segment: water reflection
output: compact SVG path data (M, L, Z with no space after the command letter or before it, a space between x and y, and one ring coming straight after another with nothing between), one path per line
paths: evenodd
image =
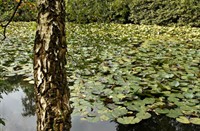
M0 130L3 131L35 131L36 123L36 118L34 115L29 117L23 117L23 115L21 115L26 113L26 108L27 108L23 102L22 101L29 95L22 90L28 89L31 90L32 86L25 82L22 82L22 77L20 76L12 76L14 77L10 77L3 81L4 80L1 80L0 87L0 94L2 95L3 99L0 103L0 114L2 119L3 117L6 124L6 126L4 126L0 125Z
M7 126L0 126L0 131L35 131L36 129L36 119L35 115L32 115L32 111L34 111L29 108L33 106L30 104L26 104L25 108L21 100L25 98L27 98L26 93L24 93L22 89L19 89L18 91L7 94L3 94L2 93L3 99L0 103L0 112L1 116L5 119L6 125ZM72 117L72 126L71 131L116 131L116 124L114 123L106 122L90 123L86 121L82 121L81 122L80 117ZM24 113L27 113L25 118ZM28 107L28 109L24 109L27 107ZM27 106L30 105L30 107Z
M36 123L36 118L35 116L27 117L23 117L22 114L23 110L23 106L21 100L21 98L25 97L25 95L22 90L23 89L19 89L19 91L9 93L8 95L2 93L3 99L0 103L0 111L1 117L5 119L6 126L1 126L1 131L35 131Z
M23 108L24 106L23 111L22 115L25 116L34 116L35 114L35 109L36 111L35 107L34 92L33 94L34 90L34 87L30 87L32 88L23 88L23 93L24 91L25 95L21 100L22 100Z
M30 85L25 82L22 82L20 77L13 77L3 82L2 80L0 83L0 93L3 97L3 100L0 101L0 117L4 117L6 124L6 126L4 126L0 125L0 131L35 131L36 129L36 124L34 96L33 94L34 88ZM80 117L76 117L72 116L72 126L71 131L127 131L200 131L200 126L196 125L190 125L192 124L187 125L179 123L174 120L164 116L158 116L154 115L152 118L143 121L138 124L132 125L123 125L112 122L104 122L90 123L86 121L82 121L81 122Z

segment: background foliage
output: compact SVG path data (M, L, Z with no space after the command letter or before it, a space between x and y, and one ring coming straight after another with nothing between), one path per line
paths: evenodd
M72 22L78 23L105 22L125 23L140 24L146 24L169 25L174 24L183 25L188 25L198 27L200 26L200 0L169 0L171 1L165 0L129 0L66 0L66 7L67 21ZM23 0L23 2L14 18L15 21L31 21L35 20L37 11L36 6L36 0ZM17 0L0 0L0 20L8 20L13 11L13 8L17 5Z
M110 22L123 23L146 24L150 24L167 25L171 24L186 25L188 24L192 26L200 26L200 0L170 0L172 1L164 0L108 0L93 0L92 2L87 0L67 0L67 20L71 22L83 23L96 22Z
M36 0L23 0L23 1L16 14L14 18L12 19L15 21L32 21L36 19ZM16 6L19 1L20 0L0 0L0 21L5 21L9 20Z

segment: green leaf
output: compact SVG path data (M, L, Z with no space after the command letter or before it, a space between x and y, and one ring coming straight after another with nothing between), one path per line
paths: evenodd
M126 97L124 94L119 94L118 93L117 98L122 99Z
M177 121L185 124L189 124L190 122L188 118L184 116L178 116L180 117L176 118Z
M142 101L146 104L153 104L155 102L155 98L146 98Z
M190 118L190 122L197 125L200 125L200 118Z
M173 81L171 85L175 87L177 87L181 84L177 81Z
M107 121L111 118L107 117L109 116L104 115L100 116L100 119L103 121Z
M141 120L137 118L131 117L132 116L128 117L117 118L117 122L121 123L122 124L135 124L140 122Z
M151 117L151 114L147 112L141 111L140 112L136 114L136 117L140 119L147 119Z
M163 76L166 78L173 78L174 76L174 74L167 74Z
M182 113L180 109L176 108L177 109L172 110L174 109L169 110L169 113L168 111L167 116L172 118L176 118L181 115L182 115Z
M165 90L171 90L171 87L167 85L165 86L164 84L161 88Z
M185 98L189 98L190 99L194 97L194 94L192 93L187 93L183 96L185 96Z
M115 108L112 112L112 116L115 118L125 115L127 112L128 114L128 112L125 107L117 107L119 108Z
M132 111L140 111L141 110L141 106L137 105L128 105L127 108Z
M155 112L161 114L165 114L169 113L169 109L162 109L159 108L155 109Z

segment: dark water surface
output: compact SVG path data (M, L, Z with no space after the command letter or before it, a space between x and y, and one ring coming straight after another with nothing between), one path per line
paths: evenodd
M35 104L29 101L34 101L27 95L32 93L28 92L30 89L29 87L24 93L24 87L21 87L20 84L18 84L14 85L17 90L15 90L9 91L7 94L5 93L0 94L2 95L3 99L0 99L0 118L4 118L5 120L6 126L4 126L0 125L0 131L36 131L36 117L32 115L34 110L32 110L33 105ZM189 125L179 123L174 120L164 116L158 116L154 115L151 119L144 120L138 124L132 125L124 125L118 124L114 122L102 122L92 123L85 121L80 120L80 117L76 117L72 116L72 126L71 131L200 131L200 126L196 125L188 124ZM29 100L28 104L24 104L22 100ZM23 114L29 114L24 116Z

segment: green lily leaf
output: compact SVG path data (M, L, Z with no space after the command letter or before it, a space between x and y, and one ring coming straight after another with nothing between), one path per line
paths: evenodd
M122 124L135 124L140 122L141 120L137 118L131 117L124 117L120 118L117 118L117 122L121 123Z
M190 122L188 118L183 116L178 116L180 117L176 118L177 121L185 124L189 124Z
M197 125L200 125L200 118L190 118L190 122Z

